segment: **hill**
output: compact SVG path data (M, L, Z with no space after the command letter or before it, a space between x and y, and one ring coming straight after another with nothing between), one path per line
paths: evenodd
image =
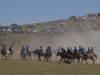
M7 47L7 48L11 45L13 45L13 47L15 50L19 50L23 47L22 46L30 45L31 49L35 48L36 47L40 47L41 45L45 47L49 45L53 45L51 44L55 42L53 41L58 39L59 41L59 37L63 36L64 38L66 34L67 35L70 35L70 32L66 32L62 35L58 37L54 35L54 37L53 35L51 39L50 40L50 36L46 35L42 35L31 33L27 33L25 32L29 29L35 30L33 29L37 30L38 33L46 27L57 26L61 29L63 30L66 29L67 26L67 31L70 31L72 27L73 28L77 28L78 30L79 26L79 25L83 25L84 28L86 28L86 25L90 25L91 27L91 32L93 29L93 25L97 25L97 31L99 31L100 27L100 17L98 16L95 17L97 19L93 20L92 19L93 17L87 17L86 15L86 21L82 21L83 17L78 17L71 19L64 19L51 21L40 23L38 23L38 28L30 28L26 27L30 24L22 25L22 26L24 29L24 33L7 33L5 32L1 33L0 40L0 44L1 44L0 48L2 48L2 45L6 45ZM65 23L65 26L62 26L60 25L62 21L63 22Z

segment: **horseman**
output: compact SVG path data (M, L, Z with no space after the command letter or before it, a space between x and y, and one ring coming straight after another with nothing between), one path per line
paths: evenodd
M86 52L84 48L82 47L81 49Z
M70 50L72 53L72 48L70 46Z
M71 55L72 55L72 52L70 48L68 47L67 49L67 53Z
M76 47L73 48L75 48L74 51L75 54L78 54L78 51Z
M62 46L61 51L62 49L62 54L65 54L66 52L66 51Z
M12 54L12 46L10 46L9 49L11 56Z
M28 44L26 47L26 52L29 53L30 53Z
M81 46L79 46L79 52L83 51L82 50Z
M91 47L91 48L91 52L93 55L94 51L93 47Z
M69 53L70 50L68 46L67 50Z
M40 46L40 51L42 54L44 50L42 46Z
M87 50L88 54L91 54L92 53L90 48L88 46L88 52Z
M21 52L21 54L26 53L26 50L24 46L23 45Z
M6 51L6 46L4 46L3 49L4 50Z
M82 46L81 53L81 55L82 53L85 57L87 54L84 48Z
M46 48L46 53L51 53L51 49L49 45L47 49Z

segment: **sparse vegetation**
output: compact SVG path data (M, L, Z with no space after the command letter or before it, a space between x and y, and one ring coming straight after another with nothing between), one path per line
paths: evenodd
M1 63L0 68L0 75L99 75L100 73L99 68L100 70L100 65L90 65L92 64L88 65L72 64L68 64L62 63L59 64L57 61L48 62L38 61L32 61L16 60L7 60L9 61L4 60L0 60L0 65Z

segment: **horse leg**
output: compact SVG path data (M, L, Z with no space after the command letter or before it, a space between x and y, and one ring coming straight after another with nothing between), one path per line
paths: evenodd
M83 62L83 57L81 63L82 65Z
M59 62L59 64L62 60L62 57Z
M87 60L85 58L86 64L88 64Z
M38 60L41 61L40 55L39 57L38 55Z
M77 63L81 62L80 61L80 58L78 58L78 62Z
M5 58L7 61L7 56L5 54Z
M0 59L3 59L3 55L2 53L2 58Z
M32 53L31 55L31 61L32 59Z
M25 61L26 59L26 53L25 55Z
M47 58L47 63L48 61L48 56Z
M40 60L38 55L38 57L39 62Z
M96 60L93 60L93 66L95 61Z
M50 58L49 56L49 60L50 62Z

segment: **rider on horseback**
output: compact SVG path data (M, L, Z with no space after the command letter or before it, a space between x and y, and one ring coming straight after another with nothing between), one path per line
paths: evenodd
M26 51L28 54L29 52L30 54L29 47L27 44Z
M3 50L7 51L6 50L6 48L4 44Z
M70 46L70 50L72 53L72 48Z
M86 52L84 48L82 46L81 51L81 55L82 53L85 57L87 53Z
M62 49L62 54L66 53L66 51L62 46L61 51Z
M72 51L70 50L72 50L70 46L70 49L68 46L67 51L67 53L71 55L72 55Z
M81 49L86 52L84 48L82 47Z
M68 46L67 51L70 51L69 47Z
M92 53L90 48L88 46L88 52L87 50L88 54L91 54Z
M44 50L42 46L40 46L40 52L43 53L43 49Z
M73 48L75 48L74 51L75 54L78 54L78 51L76 47Z
M94 53L94 50L92 46L91 49L91 53Z
M26 50L24 46L23 47L21 51L21 54L26 53Z
M82 50L81 46L79 46L79 50L81 53Z
M47 49L46 48L46 53L51 53L51 49L49 45Z
M12 54L12 46L11 45L9 49L11 56Z

